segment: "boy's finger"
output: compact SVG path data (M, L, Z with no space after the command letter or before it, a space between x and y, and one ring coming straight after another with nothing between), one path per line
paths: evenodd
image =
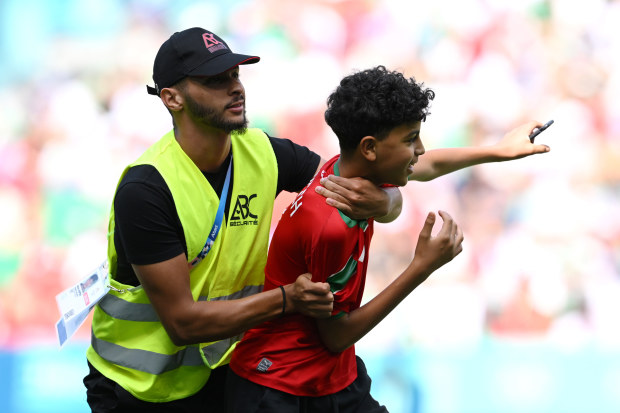
M434 225L436 220L436 216L433 212L429 212L426 219L423 227L419 235L426 238L430 238L432 233L432 229Z
M445 234L450 235L453 233L454 225L454 221L450 215L445 211L440 210L439 212L438 212L443 221L444 221L441 229L439 233L441 234Z

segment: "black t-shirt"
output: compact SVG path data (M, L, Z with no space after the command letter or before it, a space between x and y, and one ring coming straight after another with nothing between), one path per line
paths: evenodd
M187 251L183 229L170 191L160 173L152 165L138 165L130 169L119 184L114 201L115 220L114 241L118 258L116 279L120 282L131 285L140 285L130 264L145 265L165 261ZM316 171L320 160L319 155L302 146L296 144L289 140L269 137L278 165L277 196L281 191L298 192L308 183ZM220 197L230 160L230 154L217 172L210 173L202 172ZM229 190L225 209L228 214L232 190ZM231 175L231 189L233 184Z

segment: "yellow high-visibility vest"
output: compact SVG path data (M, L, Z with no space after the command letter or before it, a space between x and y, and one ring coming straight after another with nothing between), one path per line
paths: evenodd
M115 280L117 257L114 242L114 209L112 205L109 223L108 254L111 289L94 309L91 346L87 349L87 358L102 374L116 382L137 398L152 402L164 402L184 398L194 394L204 386L213 368L227 363L239 337L208 343L186 346L177 346L172 343L142 287L122 284ZM268 137L259 129L249 129L243 134L231 134L234 174L229 212L209 253L199 264L190 270L190 286L194 300L217 300L241 298L262 291L270 227L278 176L277 161ZM137 161L126 168L123 175L134 165L152 164L162 176L171 192L184 231L189 264L201 251L212 228L219 203L219 198L202 173L181 148L171 131L146 151Z

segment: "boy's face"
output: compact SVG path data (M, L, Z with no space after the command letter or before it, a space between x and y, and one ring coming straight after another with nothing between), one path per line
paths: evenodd
M376 144L376 155L375 170L376 182L383 184L390 184L400 186L406 185L408 181L408 176L412 173L414 164L418 161L418 157L425 153L425 149L420 137L421 122L414 122L401 125L391 130L387 137Z

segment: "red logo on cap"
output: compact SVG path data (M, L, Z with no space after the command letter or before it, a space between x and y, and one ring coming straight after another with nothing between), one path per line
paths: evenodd
M204 33L203 35L203 39L205 43L205 46L208 48L212 47L212 46L220 44L220 42L216 39L215 39L213 34L211 33Z
M212 33L204 33L203 35L203 39L206 47L209 52L213 53L219 50L224 49L226 48L225 44L216 39Z

